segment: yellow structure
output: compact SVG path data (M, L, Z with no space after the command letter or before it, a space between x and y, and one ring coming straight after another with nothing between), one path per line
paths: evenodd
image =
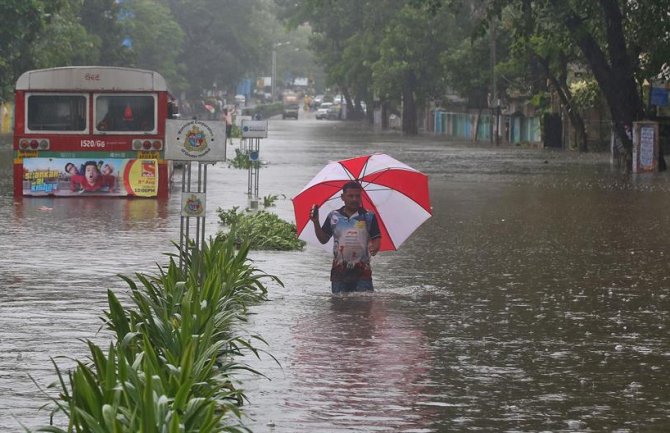
M13 116L14 110L13 103L7 102L0 102L0 134L11 134L13 130Z

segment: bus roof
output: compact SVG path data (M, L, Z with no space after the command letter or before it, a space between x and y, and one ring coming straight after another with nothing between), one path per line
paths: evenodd
M139 91L167 91L167 85L165 79L158 73L153 71L131 68L95 66L71 66L27 71L20 76L16 83L16 90L39 90L43 91L62 90L79 90L86 91L90 90Z

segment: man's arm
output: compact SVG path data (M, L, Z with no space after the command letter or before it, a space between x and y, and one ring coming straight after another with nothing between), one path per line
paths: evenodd
M381 237L376 237L378 238L372 239L369 242L369 251L371 256L375 256L379 250L381 241Z
M310 211L310 219L313 223L315 231L315 234L318 240L323 244L327 243L332 235L327 233L323 229L319 224L318 206L314 205Z

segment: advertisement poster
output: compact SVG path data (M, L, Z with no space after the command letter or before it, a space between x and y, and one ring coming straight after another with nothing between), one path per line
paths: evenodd
M61 196L87 195L96 196L129 196L152 197L157 196L158 184L158 165L156 159L127 159L109 158L105 159L67 158L23 158L23 196L32 196L48 195Z

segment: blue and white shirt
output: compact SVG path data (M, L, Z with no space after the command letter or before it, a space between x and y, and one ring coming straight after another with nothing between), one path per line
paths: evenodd
M347 217L343 207L329 213L322 227L323 231L329 236L333 236L333 251L334 257L331 272L331 281L340 281L349 282L361 279L371 279L370 257L368 244L371 239L381 238L381 235L377 219L374 213L361 208L351 217Z

